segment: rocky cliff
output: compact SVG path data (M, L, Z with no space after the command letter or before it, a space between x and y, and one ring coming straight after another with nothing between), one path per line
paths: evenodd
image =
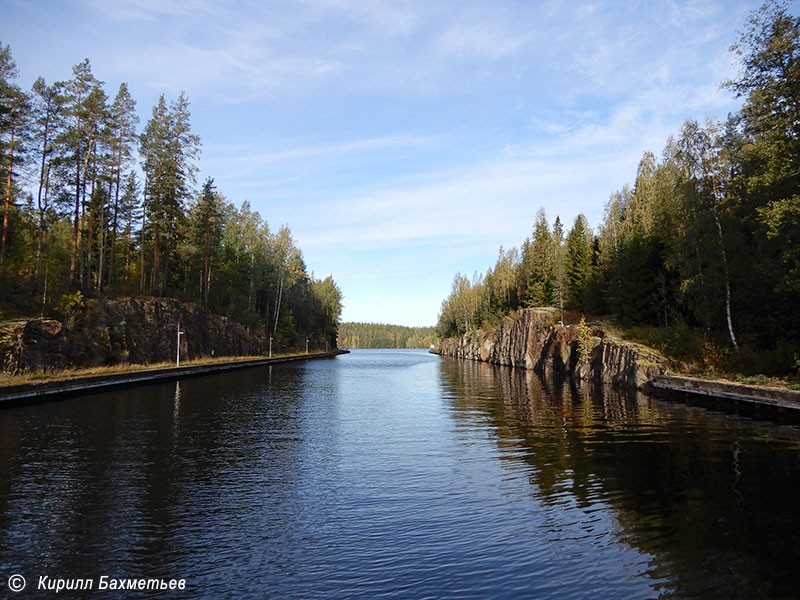
M518 315L505 317L497 330L472 332L458 338L450 338L441 342L439 350L443 356L471 359L497 364L532 369L547 375L554 373L571 375L583 379L635 388L641 387L666 371L668 360L653 349L614 337L600 329L592 328L590 332L591 355L583 357L579 351L579 325L562 326L555 321L555 309L535 308L521 310Z
M269 337L260 332L255 332L225 317L213 314L192 303L184 303L168 298L138 297L132 298L87 300L74 308L68 317L60 321L55 319L17 320L0 325L0 370L10 372L60 369L70 367L85 367L123 363L148 363L175 360L178 323L183 332L181 357L256 355L268 351Z

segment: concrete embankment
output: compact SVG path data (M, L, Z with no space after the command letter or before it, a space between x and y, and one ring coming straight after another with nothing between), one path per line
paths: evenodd
M786 389L751 385L728 381L711 380L684 376L671 376L663 375L654 378L649 387L672 396L678 395L689 400L696 401L710 402L720 406L741 406L780 412L790 412L800 417L800 392Z
M282 363L334 357L343 354L348 354L348 350L339 350L331 352L306 354L271 358L247 360L236 360L206 364L135 371L101 376L79 377L63 380L28 383L17 385L0 387L0 408L24 404L28 404L116 389L180 379L227 372L239 369L261 367Z
M556 309L546 308L523 309L518 315L505 317L497 330L472 332L458 338L449 338L440 344L439 353L444 356L477 360L496 364L533 369L545 375L556 373L632 388L645 387L653 378L666 372L670 361L653 349L617 338L600 329L590 327L587 352L582 356L580 350L580 329L578 325L562 326L555 321Z

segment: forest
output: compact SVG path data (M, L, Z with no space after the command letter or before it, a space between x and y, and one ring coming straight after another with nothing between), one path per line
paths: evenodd
M436 335L433 327L412 327L372 323L366 323L344 322L339 325L338 347L343 348L428 348L436 341Z
M188 99L183 92L170 102L162 95L141 129L133 95L124 82L111 99L87 59L72 68L72 78L48 84L41 76L28 92L17 85L18 73L10 47L0 42L0 191L2 195L2 236L0 240L0 318L49 314L60 306L85 298L141 295L166 296L197 303L211 311L270 333L281 345L296 346L308 337L335 343L343 295L331 277L320 280L311 276L288 227L273 228L245 201L238 207L219 191L210 177L198 187L197 178L201 140L192 131Z
M518 249L500 249L496 264L484 274L455 275L450 295L443 301L436 331L441 338L464 334L475 328L496 326L502 316L523 307L551 305L561 309L608 319L628 328L655 328L676 354L702 353L707 366L785 375L800 370L800 20L788 12L786 3L768 2L751 15L732 49L741 65L738 77L721 85L743 101L743 107L724 122L688 120L666 143L660 157L646 152L639 163L633 185L625 185L610 195L601 224L593 231L585 215L578 215L567 232L558 216L551 226L543 209L539 210L530 235Z

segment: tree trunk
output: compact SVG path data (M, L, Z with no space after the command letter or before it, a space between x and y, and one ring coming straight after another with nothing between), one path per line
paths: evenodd
M166 287L169 277L169 269L170 249L168 244L165 244L163 253L164 257L164 273L163 277L161 281L160 292L160 296L165 296L167 291Z
M249 293L248 298L248 310L255 310L254 303L254 261L255 255L252 251L250 257L251 258L250 271Z
M125 256L125 268L126 274L129 267L130 261L130 257L131 237L132 227L129 221L126 226L125 235L126 239ZM126 277L127 280L127 274Z
M110 247L110 254L108 274L108 284L112 286L114 279L115 267L116 244L118 221L118 213L119 193L121 177L121 156L122 152L120 149L117 156L116 167L115 190L113 206ZM111 183L109 188L111 191Z
M0 247L0 266L3 265L6 253L7 237L9 226L9 218L11 207L11 191L13 167L14 140L15 134L15 128L12 126L9 147L9 160L4 214L3 218L2 241Z
M208 268L208 279L206 279L206 308L208 308L208 296L211 291L211 266L209 263Z
M98 279L98 291L102 291L104 284L104 277L106 277L106 250L108 234L107 229L107 219L105 210L106 206L104 204L101 208L100 251L99 249ZM112 187L113 183L109 182L109 198L111 197Z
M78 226L77 237L74 241L77 243L79 266L78 264L79 278L79 282L83 288L85 285L85 250L83 240L83 229L85 217L86 191L86 173L88 169L88 163L91 156L94 144L94 140L90 140L83 166L83 176L79 185L79 190L76 201L76 215L78 218ZM83 200L81 203L81 195Z
M75 169L75 202L74 223L70 256L69 285L72 286L75 280L75 276L77 260L78 235L80 224L80 194L81 172L81 163L80 140L78 140L75 157L76 158ZM81 124L80 117L76 121L76 125L75 132L79 135Z
M158 232L156 231L154 236L153 245L153 264L151 270L151 275L150 290L151 296L158 285L160 270L160 245L158 237Z
M739 350L733 327L731 309L731 298L729 272L726 253L724 243L722 226L718 216L717 206L715 205L712 210L718 234L718 241L720 249L723 267L723 271L725 287L726 311L727 326L731 342L735 350Z
M210 237L209 224L207 221L204 234L203 265L203 273L202 292L203 304L205 308L208 308L208 300L210 280Z
M95 219L96 215L95 204L96 178L96 155L93 151L92 156L93 170L88 202L89 210L89 216L87 229L86 260L86 279L85 283L88 289L92 287L92 275L94 254L93 253L93 245L95 241ZM85 191L84 192L84 206L86 206Z
M283 284L282 283L282 274L279 279L279 283L277 292L276 296L276 300L275 321L273 329L273 333L276 332L279 320L279 315L281 303L282 291Z
M44 232L44 215L47 207L49 188L49 166L48 164L46 175L44 175L45 180L45 187L44 204L42 201L42 191L40 182L38 202L39 211L37 245L35 273L35 288L38 292L39 286L39 282L43 244Z
M144 292L145 267L144 264L145 238L146 209L147 201L146 203L147 195L147 179L145 178L143 193L143 200L140 235L140 271L139 292L142 296Z
M50 113L48 109L46 116L44 127L42 150L42 158L40 168L40 175L37 199L37 205L39 213L37 237L37 248L35 266L35 274L34 278L35 284L35 288L38 292L39 283L43 237L44 217L44 211L46 210L47 198L47 194L45 194L44 205L42 201L42 193L45 186L45 178L49 179L49 164L46 169L47 147L49 135L49 123Z

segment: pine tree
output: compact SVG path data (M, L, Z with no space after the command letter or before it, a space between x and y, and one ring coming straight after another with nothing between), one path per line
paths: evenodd
M141 206L140 187L137 176L135 171L130 171L125 179L124 189L120 198L118 206L118 210L124 223L125 247L124 255L125 259L123 272L127 274L132 261L132 255L133 233L135 225L141 218L142 207Z
M102 115L99 111L105 108L104 95L101 87L102 83L93 76L89 60L86 59L73 67L73 79L62 84L67 97L67 113L71 123L57 141L68 148L67 152L71 154L74 171L74 209L72 243L70 255L70 266L68 279L71 285L75 283L77 273L82 283L84 274L82 264L79 271L78 259L83 262L82 219L82 209L86 199L87 171L94 151Z
M136 129L139 119L135 111L136 103L129 91L126 83L122 83L110 108L110 115L109 122L112 159L111 185L113 189L113 202L110 232L110 268L108 274L108 282L113 283L116 260L117 235L119 227L118 223L121 212L120 207L120 189L123 170L132 159L133 146L136 139Z
M26 136L30 109L29 98L14 81L17 77L17 69L9 47L0 45L0 148L3 152L0 157L5 175L2 179L3 205L2 232L0 236L0 268L4 265L11 224L12 211L15 205L15 181L21 165L24 161L25 148L23 142Z
M195 246L199 249L200 258L202 263L201 294L203 305L208 307L213 261L222 236L222 213L218 196L212 178L208 178L204 184L193 212Z
M189 198L197 169L194 162L199 153L200 139L191 133L190 116L187 97L182 93L168 108L164 96L161 96L140 138L140 153L143 159L146 177L145 190L146 211L153 251L150 284L151 293L164 294L169 281L169 267L170 253L177 245L181 230L180 223L183 217L185 202Z
M537 214L533 229L531 241L524 249L522 260L524 264L525 279L522 294L526 306L546 306L552 303L552 295L554 280L554 245L544 208L540 208Z
M566 264L567 286L567 297L571 307L584 311L587 303L586 293L588 284L592 273L592 251L593 237L586 218L583 214L579 214L576 218L566 240Z
M564 245L564 232L562 223L558 215L554 222L552 235L554 252L553 281L553 302L559 310L560 318L563 322L564 316L564 309L566 301L567 291L566 264L566 249Z
M37 245L34 274L35 287L38 291L39 285L44 236L44 229L45 217L50 205L50 176L54 161L58 159L58 147L54 142L64 124L65 110L64 106L66 99L60 86L56 84L48 86L43 78L39 77L34 83L31 97L32 101L33 135L39 160L39 166L37 198Z

